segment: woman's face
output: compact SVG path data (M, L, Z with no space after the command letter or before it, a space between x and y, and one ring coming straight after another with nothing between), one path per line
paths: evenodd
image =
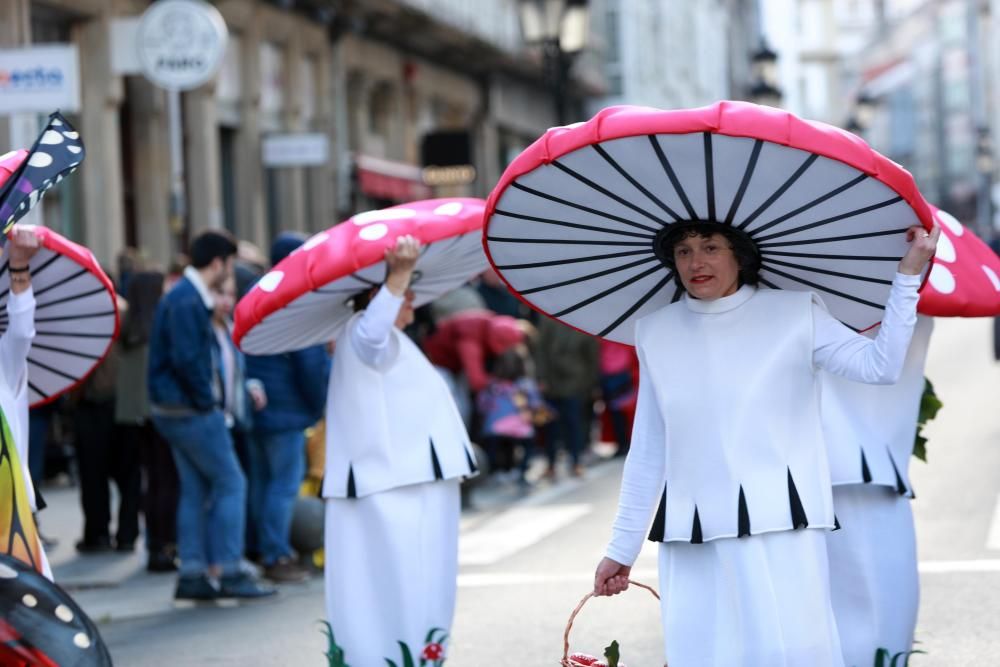
M675 266L683 286L691 296L700 300L712 300L731 295L737 291L739 284L739 265L728 240L722 234L716 233L708 237L697 235L687 237L676 243L673 250Z
M231 276L220 285L219 289L213 289L212 294L215 302L214 317L216 321L225 322L232 314L236 300L236 294L235 279Z

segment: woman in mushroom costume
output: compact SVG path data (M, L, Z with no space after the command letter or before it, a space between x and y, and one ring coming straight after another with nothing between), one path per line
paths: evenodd
M235 340L248 353L278 353L336 339L326 414L327 451L323 495L326 499L325 564L328 620L337 649L351 665L411 664L414 658L436 665L442 661L455 606L460 479L477 473L467 434L445 381L401 329L413 320L413 310L480 274L486 264L480 241L484 201L474 199L438 199L359 214L311 239L267 273L237 306Z
M925 387L924 368L935 317L990 317L1000 314L1000 259L976 236L944 211L931 207L941 232L928 280L920 294L917 323L898 383L888 386L862 385L824 372L822 392L823 429L829 452L835 511L844 529L827 535L832 598L846 664L865 665L876 663L880 652L889 660L908 655L912 648L919 603L919 577L917 569L916 536L910 501L914 496L909 476L909 464L915 441L922 397Z
M570 326L637 347L641 377L635 424L610 545L595 574L595 593L608 595L623 591L647 530L659 547L662 612L667 662L673 665L844 665L829 593L825 532L836 527L818 400L819 368L863 382L890 383L898 376L914 325L918 286L936 240L929 210L908 174L855 137L831 126L803 121L783 111L745 103L723 102L700 109L669 111L632 107L610 107L582 125L552 129L515 159L488 200L485 244L492 263L509 286L531 305ZM874 342L855 333L881 320L884 324ZM875 253L895 256L895 262L877 263L864 258Z

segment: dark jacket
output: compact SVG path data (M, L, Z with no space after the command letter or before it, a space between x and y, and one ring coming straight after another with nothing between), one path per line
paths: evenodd
M185 276L162 298L157 308L149 344L148 390L153 413L208 412L221 407L221 393L215 337L211 324L211 312L206 306L194 284Z
M324 414L331 362L324 345L318 345L298 351L276 355L256 356L246 355L247 376L263 383L267 397L267 407L253 415L253 427L255 432L268 433L303 430L313 426Z

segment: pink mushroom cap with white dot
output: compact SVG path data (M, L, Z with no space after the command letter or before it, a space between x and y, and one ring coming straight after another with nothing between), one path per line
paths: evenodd
M1000 315L1000 259L987 244L947 212L931 206L934 218L942 232L927 280L920 293L918 312L925 315L943 317L987 317Z

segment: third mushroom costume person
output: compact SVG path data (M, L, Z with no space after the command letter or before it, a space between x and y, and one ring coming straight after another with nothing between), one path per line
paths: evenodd
M832 599L846 665L876 665L880 652L886 661L904 661L913 647L919 600L919 582L914 521L910 502L915 496L908 472L915 441L925 381L924 370L935 317L984 317L1000 315L1000 259L977 237L946 212L932 208L941 233L927 284L921 290L918 310L920 314L898 383L888 386L863 385L824 373L822 392L822 420L829 453L835 511L844 529L827 534Z
M241 302L236 312L236 339L248 353L275 353L336 339L326 415L327 450L323 495L326 499L325 568L328 619L335 646L349 665L415 664L441 665L445 660L455 603L461 479L477 472L466 430L445 381L402 329L412 321L414 309L481 274L486 262L480 242L484 201L472 199L428 200L361 214L318 235L272 269Z
M597 595L623 592L645 536L658 543L662 619L667 662L673 667L703 666L844 665L830 597L825 533L837 527L819 405L819 369L865 383L893 383L899 376L916 317L917 290L937 239L929 209L906 172L845 131L747 103L723 102L701 109L669 111L632 107L610 107L585 124L549 130L511 164L487 203L486 247L492 263L508 285L537 309L579 330L636 346L641 368L638 406L611 542L594 575ZM855 333L882 320L874 341ZM895 257L893 263L869 260L875 255Z

